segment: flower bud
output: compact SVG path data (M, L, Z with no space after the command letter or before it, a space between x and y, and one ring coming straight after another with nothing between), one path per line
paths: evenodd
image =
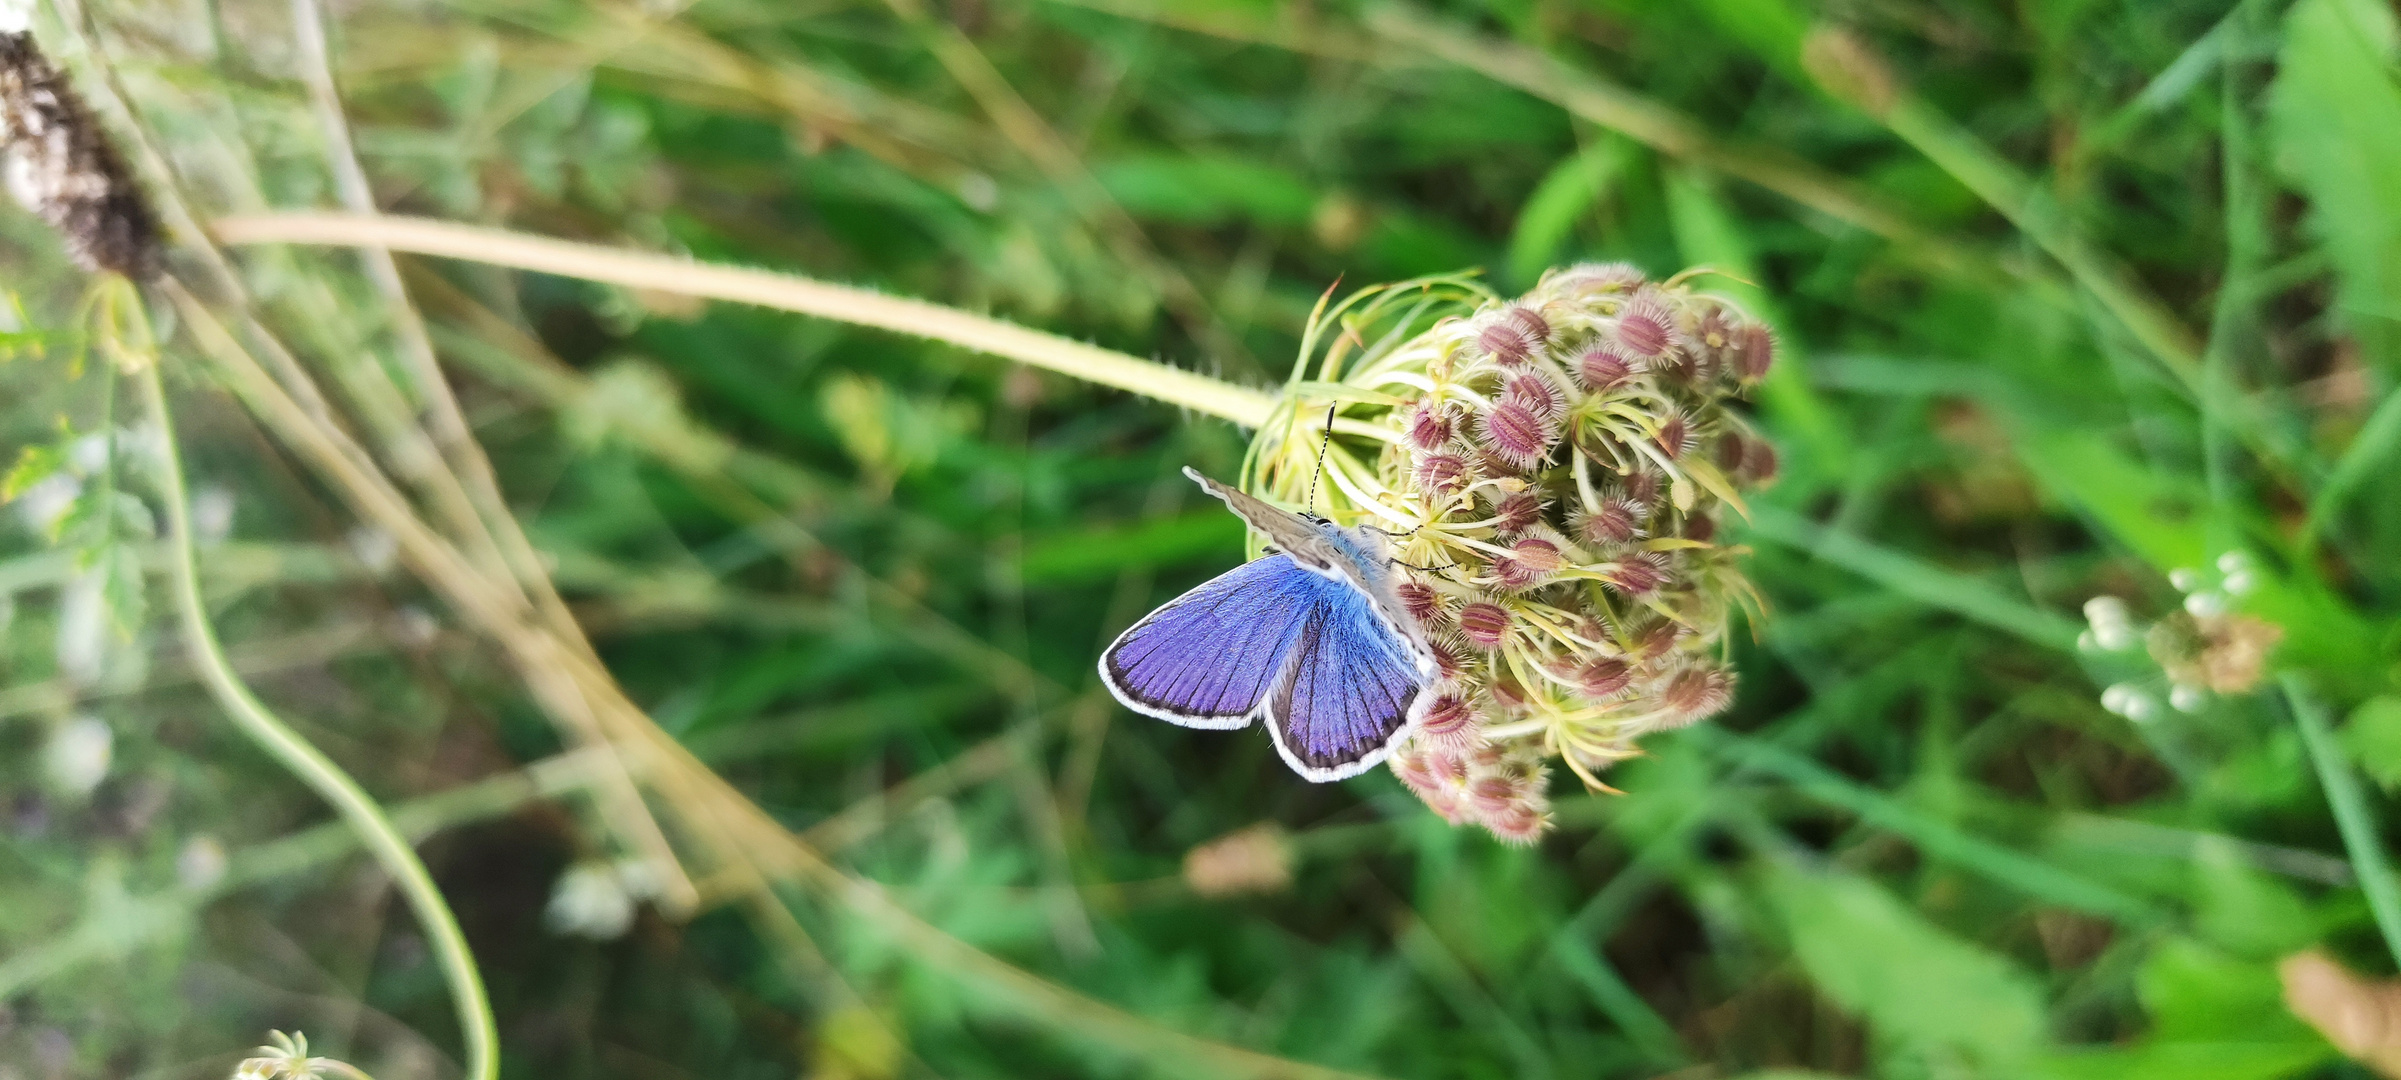
M1431 586L1416 580L1406 580L1395 586L1395 592L1403 607L1413 619L1422 625L1434 625L1443 614L1443 596Z
M1445 404L1433 402L1421 402L1410 410L1407 429L1409 443L1419 450L1434 451L1450 443L1457 433L1457 415L1453 408Z
M1596 392L1604 392L1614 388L1631 378L1634 364L1610 344L1600 344L1586 350L1578 357L1574 370L1577 380L1587 389Z
M1460 632L1471 644L1488 651L1499 647L1508 636L1513 626L1513 618L1507 610L1499 605L1488 601L1475 601L1462 606L1456 618Z
M1532 471L1547 457L1559 434L1555 423L1528 406L1504 399L1484 414L1482 421L1483 448L1497 460L1519 471Z
M1694 448L1696 439L1689 416L1680 411L1673 411L1661 419L1655 438L1662 451L1671 459L1679 459Z
M1527 488L1499 496L1492 504L1493 531L1505 538L1520 533L1542 522L1544 505L1539 489Z
M1503 400L1524 407L1535 414L1555 423L1566 414L1566 401L1559 387L1544 375L1531 371L1509 377L1505 382Z
M1551 336L1551 328L1543 317L1528 307L1512 306L1493 315L1478 335L1477 342L1487 356L1503 367L1514 367L1526 364L1547 347Z
M1415 481L1420 488L1446 498L1464 490L1475 480L1475 470L1467 459L1457 454L1447 453L1429 453L1419 458L1415 468Z
M1671 359L1678 350L1678 335L1672 314L1655 299L1644 297L1631 302L1620 315L1614 327L1614 342L1620 352L1652 369Z
M1745 323L1737 329L1732 348L1729 353L1729 366L1736 379L1745 384L1755 384L1765 379L1773 364L1775 350L1774 335L1768 327L1759 323Z
M1435 699L1420 724L1418 736L1431 745L1453 748L1471 746L1480 740L1481 717L1473 704L1465 698L1454 694L1446 694Z
M1623 659L1613 657L1597 657L1575 667L1569 676L1582 694L1593 699L1607 699L1618 695L1631 684L1633 671Z
M1667 714L1667 725L1675 727L1686 726L1720 712L1732 702L1733 678L1728 672L1712 667L1691 667L1670 676L1658 690L1659 703Z
M1588 546L1603 547L1627 543L1645 534L1640 511L1633 503L1621 498L1604 498L1597 509L1578 512L1572 522L1576 537Z
M1669 579L1666 561L1659 552L1634 552L1606 566L1600 571L1604 581L1630 596L1645 595L1662 587Z

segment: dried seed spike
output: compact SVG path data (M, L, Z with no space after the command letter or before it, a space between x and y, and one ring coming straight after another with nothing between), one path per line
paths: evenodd
M29 33L0 33L0 139L6 143L8 186L19 201L58 231L70 255L87 270L116 272L136 281L153 279L160 271L160 235L154 212L102 126L67 80L43 55Z

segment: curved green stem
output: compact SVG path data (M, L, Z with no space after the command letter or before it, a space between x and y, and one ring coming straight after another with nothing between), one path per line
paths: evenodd
M248 737L333 806L397 885L431 942L452 993L463 1034L468 1080L495 1080L499 1069L496 1025L482 979L458 922L421 859L375 801L346 772L272 713L250 690L233 669L207 617L200 590L182 466L171 417L156 362L143 363L137 375L145 401L162 431L160 471L170 533L176 593L191 661L218 702Z
M2390 954L2401 965L2401 887L2397 885L2379 837L2374 814L2320 704L2309 694L2307 685L2299 676L2287 673L2282 680L2282 688L2331 809L2359 885Z

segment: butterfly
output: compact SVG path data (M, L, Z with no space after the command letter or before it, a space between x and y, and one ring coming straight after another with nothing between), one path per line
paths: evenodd
M1271 553L1208 581L1157 609L1122 633L1100 656L1099 670L1105 685L1127 708L1187 727L1233 731L1263 719L1278 753L1301 777L1327 783L1359 774L1383 761L1398 741L1422 719L1433 700L1436 663L1426 637L1395 595L1399 582L1383 535L1368 527L1345 529L1323 518L1286 511L1186 468L1184 473L1269 540Z

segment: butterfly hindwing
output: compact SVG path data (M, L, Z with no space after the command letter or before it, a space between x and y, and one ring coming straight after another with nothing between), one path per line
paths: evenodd
M1101 656L1100 671L1107 686L1122 702L1140 712L1186 726L1227 729L1245 727L1286 666L1306 620L1340 586L1278 554L1250 562L1197 587L1165 605L1123 633Z
M1291 658L1268 698L1264 711L1276 747L1291 767L1311 781L1325 782L1355 775L1382 761L1403 731L1420 718L1427 704L1421 675L1406 643L1395 637L1364 596L1352 592L1318 608L1303 623Z

